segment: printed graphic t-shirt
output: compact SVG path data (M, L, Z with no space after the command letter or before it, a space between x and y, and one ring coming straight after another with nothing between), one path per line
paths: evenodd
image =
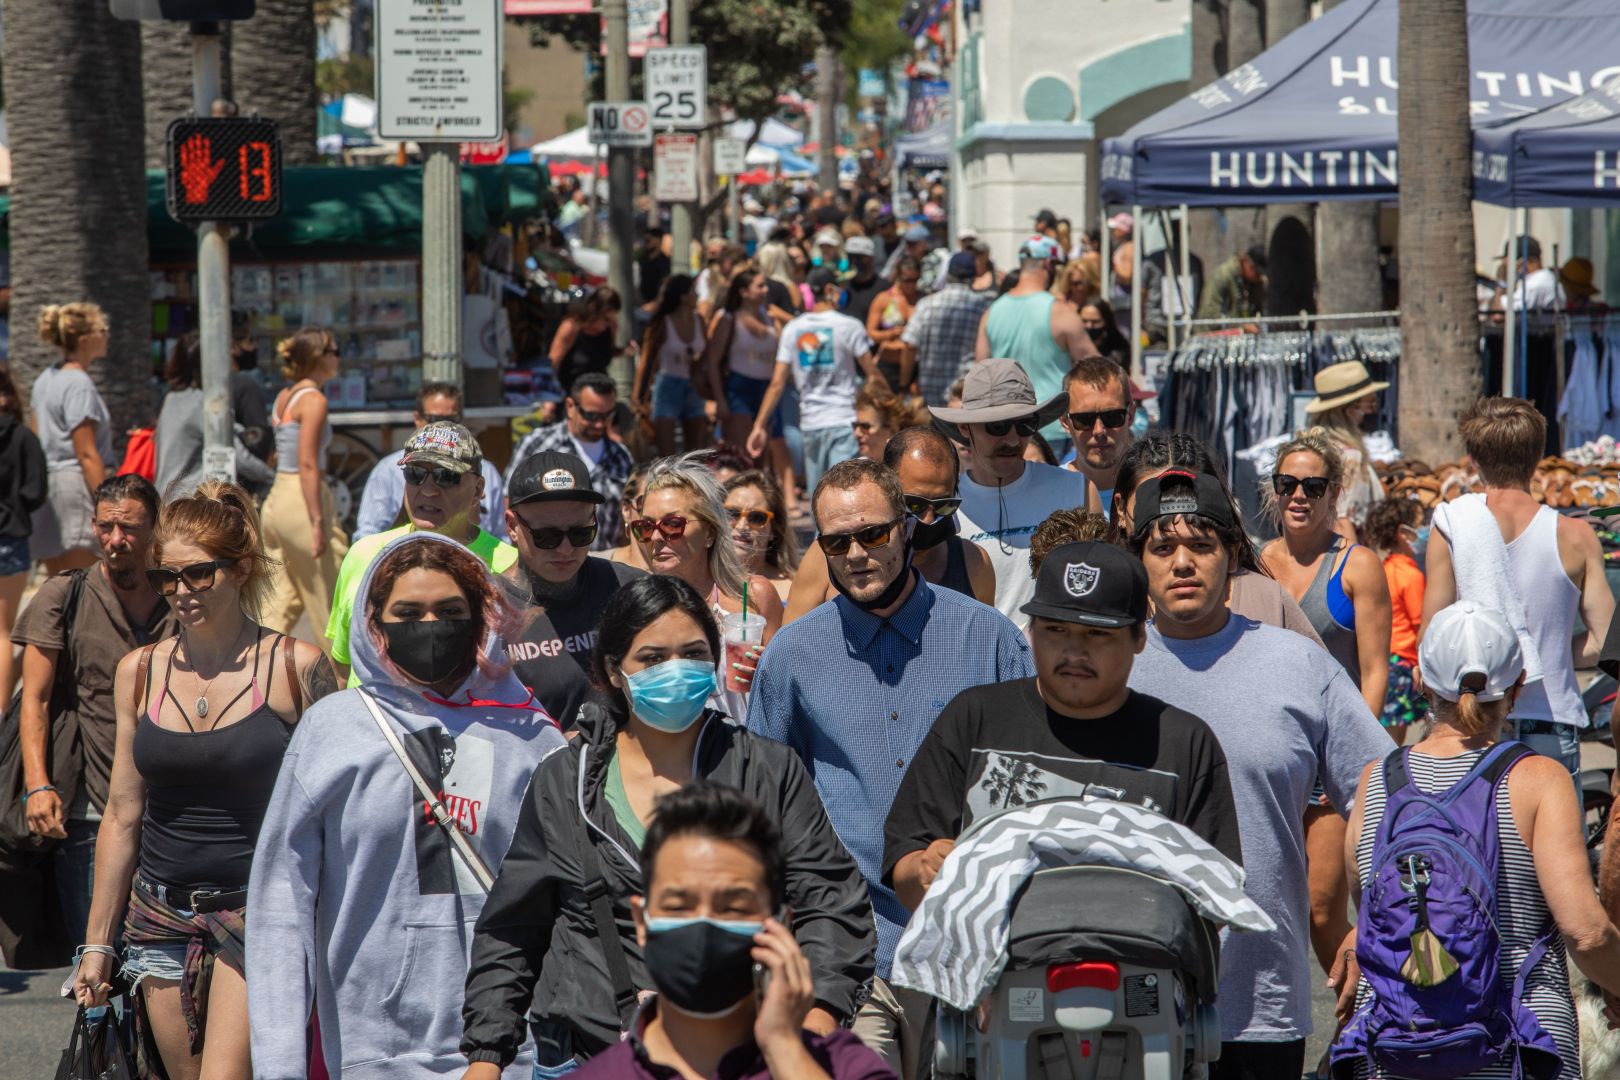
M855 420L854 404L858 389L857 359L873 349L873 343L860 322L838 312L824 311L801 315L788 323L778 341L777 364L790 364L800 399L800 428L809 431L850 426Z
M1035 678L971 688L957 695L945 708L912 761L893 804L885 830L884 875L888 881L898 860L940 838L954 839L983 816L1040 799L1071 796L1105 798L1150 809L1184 825L1241 864L1238 823L1224 754L1212 730L1201 720L1154 697L1132 691L1118 712L1103 718L1075 719L1052 712L1040 695Z
M1025 631L1030 619L1018 609L1033 597L1035 584L1029 563L1030 538L1037 527L1056 509L1085 509L1088 481L1082 474L1039 463L1028 463L1019 479L999 488L978 484L964 471L958 486L962 502L959 514L959 531L962 538L978 545L989 557L997 579L995 607Z

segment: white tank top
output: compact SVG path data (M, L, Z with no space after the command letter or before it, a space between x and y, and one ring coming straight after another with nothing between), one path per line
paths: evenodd
M1574 668L1571 641L1581 593L1564 570L1557 541L1559 513L1550 507L1542 507L1522 534L1506 546L1514 586L1526 609L1528 628L1540 654L1544 673L1543 679L1525 686L1510 717L1517 719L1553 720L1583 728L1588 722Z
M692 363L704 352L705 340L701 320L693 316L693 340L689 343L680 337L675 320L671 317L666 317L664 339L658 354L657 373L690 380Z
M734 317L732 335L728 351L729 366L733 373L750 378L768 380L773 376L777 353L778 336L773 330L763 335L752 333L742 320ZM768 315L760 315L767 326L771 326Z

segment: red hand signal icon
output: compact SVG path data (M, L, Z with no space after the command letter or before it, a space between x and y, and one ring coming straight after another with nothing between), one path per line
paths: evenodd
M206 203L211 186L223 167L223 162L212 161L212 141L206 136L198 132L186 139L180 149L180 179L185 195L186 202L190 204L201 204Z

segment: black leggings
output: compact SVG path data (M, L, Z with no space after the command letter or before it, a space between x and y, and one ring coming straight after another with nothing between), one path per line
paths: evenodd
M1305 1051L1305 1039L1286 1042L1223 1042L1221 1058L1210 1066L1210 1080L1295 1080L1303 1075Z

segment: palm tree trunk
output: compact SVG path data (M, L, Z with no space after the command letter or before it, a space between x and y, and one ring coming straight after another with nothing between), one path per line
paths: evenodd
M1253 59L1265 46L1265 0L1194 0L1192 16L1193 54L1190 84L1200 88ZM1202 258L1206 274L1230 255L1265 241L1266 212L1264 207L1235 207L1224 210L1196 210L1191 213L1190 236L1191 249Z
M1455 416L1481 392L1474 276L1475 250L1471 203L1471 136L1469 114L1469 66L1466 0L1426 0L1401 4L1399 18L1399 60L1400 259L1403 393L1399 413L1402 444L1408 454L1434 463L1462 456Z
M151 307L149 298L146 187L143 169L143 124L141 87L141 36L138 24L112 18L106 0L57 0L8 6L1 56L13 160L10 225L12 282L10 366L17 383L27 392L38 373L60 357L34 333L42 305L80 300L97 302L110 318L111 338L108 356L90 369L111 412L115 442L121 449L128 426L152 423ZM63 28L71 28L71 48L64 45Z
M160 169L165 167L167 128L173 119L193 112L191 36L186 22L148 21L140 23L145 114L145 168Z
M313 0L258 0L255 17L233 26L231 42L233 87L240 112L244 115L256 114L276 120L280 126L284 165L318 164L317 127L319 99L316 84L316 26Z
M1317 206L1316 223L1320 256L1318 298L1320 310L1325 313L1345 313L1382 310L1384 305L1379 261L1379 206L1375 201L1324 202ZM1335 7L1342 0L1324 0L1324 11Z
M842 86L842 70L839 51L829 46L822 46L816 52L816 88L820 135L820 147L818 155L818 182L822 191L837 191L838 167L837 163L839 94Z
M1269 275L1265 309L1268 314L1289 315L1316 310L1316 267L1313 228L1314 224L1313 206L1309 203L1278 203L1266 207L1266 221ZM1309 0L1265 0L1265 36L1267 49L1271 48L1310 19Z

